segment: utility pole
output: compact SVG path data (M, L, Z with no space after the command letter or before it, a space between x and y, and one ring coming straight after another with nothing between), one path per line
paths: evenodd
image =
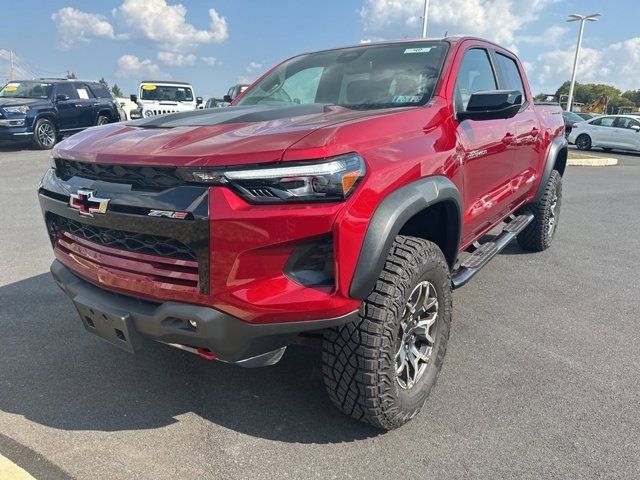
M570 112L572 107L574 89L577 71L577 68L582 41L585 21L597 21L600 13L588 15L571 14L566 22L571 22L580 21L579 35L575 53L573 69L568 98L566 110Z
M13 81L14 67L13 55L13 51L11 51L9 52L10 56L10 70L9 81Z
M429 0L424 0L424 10L422 20L423 18L422 33L422 37L425 38L427 37L427 24L428 18Z

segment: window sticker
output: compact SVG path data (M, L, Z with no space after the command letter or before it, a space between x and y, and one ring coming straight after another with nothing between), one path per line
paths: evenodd
M404 54L424 53L426 53L430 51L433 47L416 47L412 48L408 48L404 50Z
M420 101L422 97L423 96L412 96L398 95L393 97L393 103L415 103Z
M141 89L149 91L155 90L158 88L154 85L142 85Z
M77 88L76 90L78 95L80 99L89 99L89 96L85 88Z

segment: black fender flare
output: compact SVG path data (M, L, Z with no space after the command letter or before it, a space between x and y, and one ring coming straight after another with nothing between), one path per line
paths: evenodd
M541 199L544 193L545 188L549 180L551 173L553 170L557 159L561 151L565 149L568 153L568 142L564 135L560 135L553 139L547 151L540 183L537 190L536 195L532 203L538 203Z
M382 270L388 254L395 238L408 220L421 211L429 207L442 202L450 202L454 204L458 212L457 237L454 252L457 253L459 247L462 216L462 202L460 192L450 179L444 176L438 175L423 178L406 185L388 195L379 203L368 225L349 290L349 296L353 298L364 299L371 293Z

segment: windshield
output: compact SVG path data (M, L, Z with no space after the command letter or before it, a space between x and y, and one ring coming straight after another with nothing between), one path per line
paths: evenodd
M562 113L566 121L575 122L581 122L585 121L584 119L577 114L573 112L568 112L566 111Z
M49 98L52 90L52 84L31 81L21 82L10 82L0 90L0 97L18 98L22 98L45 99Z
M180 102L185 101L189 102L193 101L193 93L191 87L187 86L169 86L163 85L143 84L140 89L140 98L143 100Z
M446 42L422 42L364 46L314 53L296 57L284 63L253 87L238 101L237 105L276 105L318 103L336 104L350 108L365 108L370 109L422 105L429 101L437 84L448 47Z

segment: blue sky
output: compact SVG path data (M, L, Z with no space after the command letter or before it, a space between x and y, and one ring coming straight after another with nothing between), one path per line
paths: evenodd
M141 77L163 77L192 82L198 96L222 96L232 84L253 79L281 59L301 52L374 40L419 36L422 0L181 0L104 0L100 1L46 0L23 0L3 5L3 27L0 31L0 83L8 78L8 50L15 51L18 76L60 76L68 69L85 79L106 78L110 84L118 83L125 94L133 93ZM640 0L597 1L593 0L431 0L429 34L435 36L450 34L474 34L494 40L517 51L525 63L534 92L552 92L565 80L569 78L578 25L564 21L569 13L602 13L601 21L587 24L578 81L604 82L625 89L640 89Z

